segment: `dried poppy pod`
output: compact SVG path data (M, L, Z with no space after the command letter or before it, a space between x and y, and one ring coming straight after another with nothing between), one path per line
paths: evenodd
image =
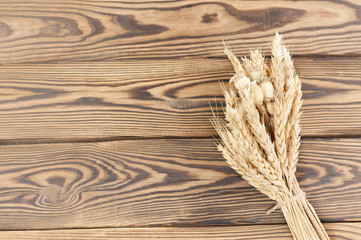
M265 100L268 101L269 101L273 100L274 94L274 89L273 84L269 81L264 81L259 84L261 85L259 85L262 90L264 97Z
M250 85L250 79L246 76L243 74L237 74L235 75L231 78L230 83L232 83L233 81L233 83L236 88L236 89L240 90L246 87L249 87Z
M264 96L264 95L261 88L256 84L251 87L251 93L253 97L254 102L257 106L263 104Z
M274 107L274 102L268 102L266 103L267 109L270 115L274 115L275 110Z
M249 76L252 81L259 81L261 79L262 73L259 69L255 69L255 70L249 72Z

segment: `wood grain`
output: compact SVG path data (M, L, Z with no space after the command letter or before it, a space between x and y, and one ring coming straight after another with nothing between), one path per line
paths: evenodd
M212 139L181 139L176 140L144 140L91 143L16 145L0 146L0 229L38 229L149 226L187 226L257 224L284 223L283 217L279 209L269 216L264 212L275 204L251 187L227 166L221 155L217 152ZM297 177L323 222L361 221L361 174L361 139L311 139L303 141Z
M260 239L277 240L291 240L293 239L287 225L254 225L252 226L231 226L209 227L169 227L139 228L115 228L93 229L69 229L65 230L17 231L0 231L0 238L9 240L30 239L40 239L44 240L51 239L60 239L64 240L71 239L84 239L88 240L105 239L121 239L125 240L132 239L145 239L149 240L162 239L191 239L204 240L208 239L227 240L233 240L237 239L248 240ZM326 223L325 227L332 240L352 240L359 239L361 230L361 223Z
M285 42L295 57L296 68L302 79L305 100L302 127L303 140L298 171L298 179L318 213L332 239L361 239L361 137L361 115L361 3L357 0L296 1L287 0L267 1L224 0L214 1L188 0L90 1L76 0L13 0L0 3L0 239L240 239L292 239L279 210L270 215L264 214L274 203L251 187L229 168L214 146L214 140L207 138L216 134L209 121L211 114L210 104L219 110L224 102L218 81L228 80L234 71L223 53L222 37L239 56L244 56L252 48L261 47L264 54L269 55L270 42L276 30L285 35ZM352 137L335 139L329 137Z
M130 61L106 63L43 64L9 65L0 66L0 112L0 137L5 143L11 140L23 140L32 141L40 138L46 141L75 141L79 140L139 137L162 137L166 136L195 137L204 137L216 134L209 120L212 114L210 104L215 107L217 101L220 112L223 98L219 81L230 79L233 71L230 63L225 59L204 59L141 61ZM361 136L361 59L353 59L296 59L296 67L302 79L305 102L302 123L302 136Z
M261 47L268 53L270 41L276 30L286 34L286 43L294 55L361 55L360 1L355 0L303 1L242 1L234 0L212 1L189 0L177 1L83 1L71 0L65 1L29 0L0 1L0 63L80 61L139 59L165 59L195 56L210 57L223 56L221 40L222 36L238 54L245 54L250 48Z

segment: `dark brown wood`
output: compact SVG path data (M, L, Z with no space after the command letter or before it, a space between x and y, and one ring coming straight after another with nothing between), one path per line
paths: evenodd
M30 239L28 240L49 239L60 239L64 240L73 239L84 239L88 240L107 239L120 239L124 240L133 239L145 239L149 240L162 239L191 239L204 240L208 239L227 240L253 240L257 239L278 240L291 240L293 239L287 225L254 225L250 226L230 226L208 227L178 227L128 228L114 228L92 229L69 229L65 230L17 231L0 231L0 238L9 240ZM361 223L326 223L325 226L332 240L352 240L359 239L361 230Z
M221 41L223 37L236 52L243 55L251 48L260 47L269 54L269 43L276 31L286 34L286 43L294 55L361 55L361 33L359 13L360 9L360 2L355 0L315 1L250 1L226 0L213 2L196 0L182 1L84 1L69 0L65 1L55 0L51 1L43 0L13 0L0 2L0 63L38 62L119 60L130 59L167 59L193 56L210 57L223 57Z
M250 186L228 167L211 139L145 140L93 143L48 144L30 145L9 145L0 147L0 229L91 228L95 227L186 226L224 225L284 223L284 219L279 209L268 216L265 212L275 203ZM298 169L298 179L308 198L315 208L323 222L361 221L361 177L359 173L361 166L361 139L312 139L303 141L300 161Z
M204 137L216 134L209 120L212 115L210 104L215 108L218 101L218 111L221 111L223 98L219 81L230 79L233 73L231 65L227 59L192 59L185 60L129 61L107 63L33 64L0 66L0 86L2 93L0 97L0 138L5 144L8 140L47 141L80 141L116 138L173 136L178 137ZM361 136L361 58L352 59L296 59L296 67L302 78L305 102L302 123L302 136Z

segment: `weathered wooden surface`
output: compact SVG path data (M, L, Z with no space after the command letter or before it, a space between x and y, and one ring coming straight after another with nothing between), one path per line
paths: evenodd
M0 146L0 229L79 228L89 227L172 226L231 225L257 223L284 223L280 210L268 216L264 211L273 206L273 202L250 186L228 167L214 145L214 140L208 139L186 140L142 140L113 142L23 145ZM322 220L326 222L345 221L361 221L361 177L359 173L361 166L361 139L311 139L303 141L298 173L300 183Z
M162 239L191 239L204 240L208 239L227 240L253 240L257 239L278 240L291 240L293 239L287 225L255 225L251 226L229 226L207 227L178 227L128 228L114 228L92 229L79 229L28 231L0 231L0 238L9 240L30 239L39 239L46 240L59 239L66 240L75 238L80 240L83 239L89 240L106 239L121 239L125 240L136 239L145 239L149 240ZM359 239L361 230L361 223L326 223L325 227L332 240L352 240Z
M29 64L0 66L0 88L3 94L0 95L0 140L34 140L34 139L71 141L85 139L104 139L118 137L154 137L171 136L194 137L216 135L209 119L211 115L210 102L214 107L217 100L220 112L223 95L218 81L227 80L232 76L233 69L227 59L191 59L186 60L127 61L108 63ZM302 134L306 136L324 136L361 135L361 59L296 59L295 63L298 71L302 78L305 101Z
M312 55L316 54L329 55L359 55L361 51L360 2L356 0L316 1L244 1L234 0L212 1L187 0L181 1L78 1L74 0L64 1L33 0L29 1L18 0L0 2L0 62L24 62L104 60L145 59L165 59L195 56L208 57L223 56L221 40L223 36L239 54L246 54L250 48L262 47L268 52L270 40L276 30L286 34L287 42L294 55Z
M211 136L216 134L209 121L211 114L210 104L221 109L223 98L218 82L229 79L234 71L223 53L222 37L239 56L244 56L250 49L259 47L269 57L269 44L276 30L284 35L286 44L295 58L296 69L302 78L305 103L302 127L303 142L298 177L302 186L326 227L332 239L360 239L361 203L361 63L361 3L357 0L294 1L288 0L266 1L223 0L219 1L181 0L93 1L73 0L13 0L0 3L0 239L173 239L177 237L187 239L290 239L290 234L279 210L267 216L264 212L274 204L250 186L229 168L216 150Z

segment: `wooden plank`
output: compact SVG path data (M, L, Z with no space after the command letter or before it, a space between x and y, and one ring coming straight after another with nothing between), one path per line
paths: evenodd
M227 166L221 155L217 152L212 139L179 139L177 140L143 140L112 142L22 145L9 145L0 147L0 228L4 230L9 229L45 229L68 228L173 226L235 225L255 223L269 224L274 223L285 223L280 209L268 216L265 212L275 203L251 187ZM303 141L300 162L298 166L298 178L303 189L309 194L308 198L324 222L361 221L361 139L312 139Z
M249 226L230 226L208 227L174 227L134 228L114 228L92 229L80 229L27 231L0 231L0 238L9 240L30 239L40 239L45 240L50 239L60 239L64 240L71 239L84 239L88 240L105 239L121 239L125 240L132 239L145 239L149 240L160 239L190 239L207 240L211 239L224 240L233 240L237 239L248 240L260 239L275 240L291 240L293 239L286 225L253 225ZM359 239L361 230L361 222L354 223L326 223L325 227L332 240L352 240Z
M294 55L320 54L325 55L359 55L361 51L361 31L359 15L360 2L356 0L334 1L250 1L226 0L213 2L196 0L170 1L84 1L71 0L65 1L29 0L0 1L0 62L4 63L100 60L175 58L194 56L210 57L223 56L221 40L222 36L239 54L245 54L250 48L261 47L268 52L270 42L276 30L286 34L287 42Z
M169 136L192 137L210 136L216 134L209 120L211 116L210 104L215 105L216 99L220 108L223 98L219 81L229 79L233 71L228 59L191 59L184 60L132 61L96 63L52 64L0 65L1 87L0 104L0 140L27 140L42 139L46 141L69 141L89 139L106 139L118 137L160 137ZM302 78L305 101L302 134L306 136L361 136L361 58L352 59L296 59L296 67Z

